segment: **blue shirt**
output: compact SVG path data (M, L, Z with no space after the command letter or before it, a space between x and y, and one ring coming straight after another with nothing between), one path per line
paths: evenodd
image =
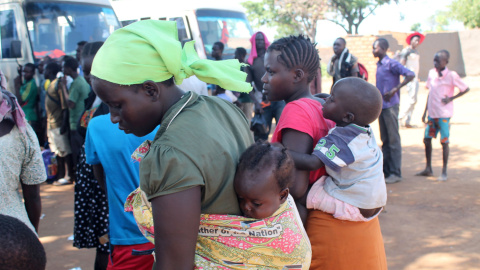
M400 84L400 75L407 76L415 76L414 72L406 68L397 61L390 58L386 55L383 59L377 62L376 81L376 86L381 92L382 96ZM399 104L399 99L400 91L398 91L394 95L388 102L383 99L383 109L386 109L398 104Z
M98 164L102 164L106 178L106 185L109 210L109 233L110 243L114 245L130 245L146 243L148 241L139 230L132 213L128 213L124 211L124 204L127 197L134 190L139 187L139 163L134 161L131 156L137 147L146 140L153 140L158 128L158 127L151 133L143 137L137 137L132 134L126 134L122 131L118 129L118 124L113 124L110 120L110 114L94 117L88 124L85 144L86 162L93 165Z

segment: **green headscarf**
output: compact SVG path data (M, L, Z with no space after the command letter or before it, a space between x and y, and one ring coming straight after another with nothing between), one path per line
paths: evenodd
M103 80L122 85L128 85L139 84L149 80L160 82L170 79L173 75L176 84L181 84L184 79L195 74L202 81L220 86L225 89L241 92L251 92L252 86L246 82L246 73L240 70L241 64L236 60L213 61L199 58L194 48L194 41L186 42L183 48L179 42L176 21L143 20L117 30L107 39L95 56L92 66L91 74Z

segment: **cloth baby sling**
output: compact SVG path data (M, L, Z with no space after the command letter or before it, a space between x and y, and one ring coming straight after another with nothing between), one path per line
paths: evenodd
M290 196L272 216L261 220L232 215L208 214L201 214L195 256L195 269L286 269L309 269L312 255L311 246L298 213L293 198ZM138 188L129 195L125 204L125 211L132 212L139 228L142 233L150 242L154 243L154 229L151 205L143 191Z

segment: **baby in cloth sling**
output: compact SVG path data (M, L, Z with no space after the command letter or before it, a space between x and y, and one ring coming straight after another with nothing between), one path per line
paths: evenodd
M243 216L212 214L202 214L197 241L195 261L196 269L209 269L213 267L223 267L231 269L309 269L311 258L311 246L301 221L293 199L289 194L288 186L292 178L294 164L292 159L284 147L280 144L271 144L267 142L258 142L247 149L242 155L238 164L234 182L234 186ZM143 234L152 242L154 242L153 220L149 203L142 191L138 189L130 194L125 204L125 210L133 212L138 225ZM145 144L136 151L146 151Z
M352 221L369 221L377 216L385 205L387 197L383 171L383 155L375 140L370 124L379 117L382 107L382 98L377 88L361 79L352 77L339 80L334 86L322 109L325 118L333 121L337 124L326 137L320 139L311 155L290 152L298 169L309 170L315 170L325 166L329 177L323 176L313 184L307 196L307 208L319 210L332 214L337 219Z

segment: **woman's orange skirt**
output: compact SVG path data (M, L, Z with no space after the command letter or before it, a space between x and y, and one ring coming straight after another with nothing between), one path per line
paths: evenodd
M387 265L385 251L379 221L377 217L368 222L359 222L345 221L336 219L330 214L321 211L313 210L309 212L306 229L312 246L312 261L310 269L315 270L387 270Z

